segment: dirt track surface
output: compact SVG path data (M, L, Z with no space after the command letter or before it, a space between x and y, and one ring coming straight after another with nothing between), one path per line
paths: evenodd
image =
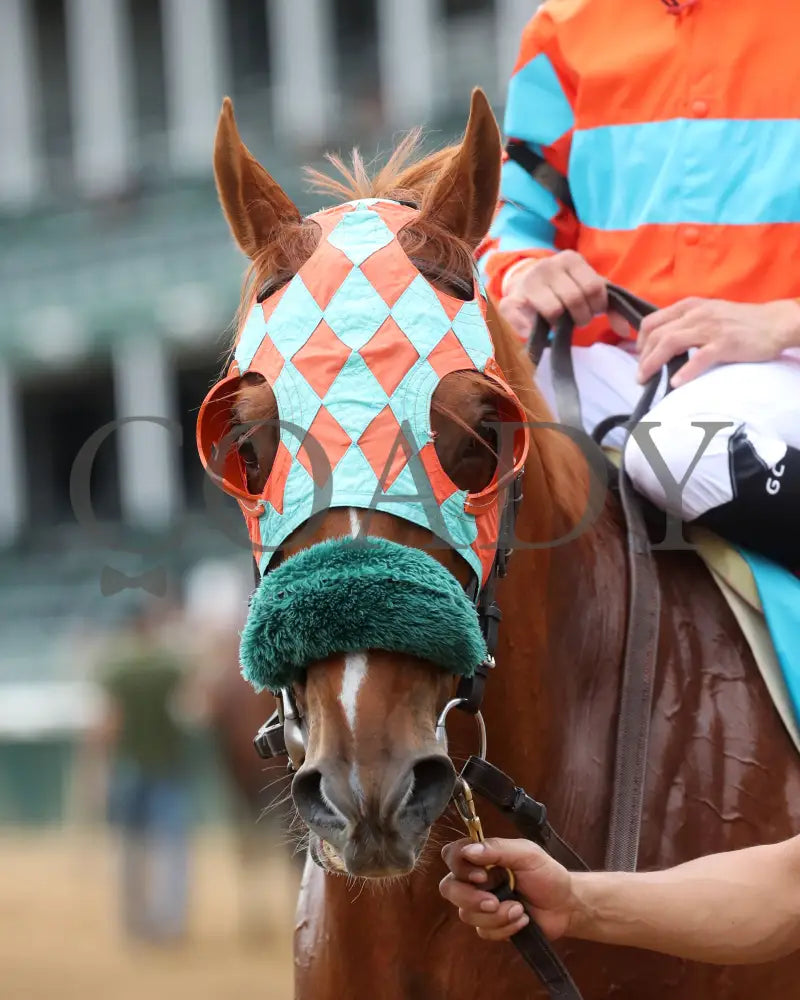
M280 855L268 853L250 885L257 888L250 896L247 920L242 911L243 902L234 840L224 833L204 834L194 844L189 936L184 944L162 948L126 943L119 928L114 842L104 835L0 830L0 999L5 1000L227 1000L262 997L266 1000L292 1000L291 936L297 877ZM245 922L251 930L247 938L241 928Z

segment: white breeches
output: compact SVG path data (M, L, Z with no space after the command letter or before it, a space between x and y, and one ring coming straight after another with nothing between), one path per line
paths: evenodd
M681 492L679 507L669 501L652 465L633 437L625 448L625 466L636 487L655 504L689 521L733 499L736 495L729 454L729 440L740 428L767 469L779 468L789 446L800 449L800 359L792 351L774 362L723 364L664 396L663 385L646 420L659 424L651 430L651 438L673 478L680 484L704 441L705 430L692 426L693 421L730 423L729 427L716 431L694 467ZM637 355L623 348L600 343L587 348L573 348L572 356L580 394L584 427L588 434L606 416L631 413L644 389L636 382ZM557 410L552 387L549 351L545 352L537 373L537 383L555 414ZM607 437L606 443L621 446L625 436L620 429Z

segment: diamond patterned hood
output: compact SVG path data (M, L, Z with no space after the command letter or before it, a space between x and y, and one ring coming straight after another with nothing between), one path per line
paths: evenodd
M384 199L362 199L312 215L322 231L319 246L286 287L253 307L241 329L228 375L209 394L198 417L198 441L204 465L214 474L213 451L222 438L221 400L230 399L234 382L247 371L262 374L275 394L281 423L279 453L261 497L250 496L237 478L236 462L228 458L218 482L237 497L247 520L262 573L272 554L292 532L323 507L355 507L382 510L425 527L459 551L483 582L493 561L498 529L497 483L493 483L477 498L455 487L439 464L432 438L430 412L432 396L442 378L457 370L474 370L499 383L505 395L514 398L497 365L486 320L486 298L476 277L474 298L464 302L433 287L412 264L397 239L397 233L418 214L414 209ZM527 431L515 464L520 465L527 447ZM320 448L306 446L311 434ZM327 462L318 462L321 447Z

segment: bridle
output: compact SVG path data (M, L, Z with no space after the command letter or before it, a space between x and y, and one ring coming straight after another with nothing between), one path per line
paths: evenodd
M634 490L626 474L603 458L610 483L619 494L626 524L629 577L629 598L617 734L613 790L605 866L606 870L634 871L637 864L653 690L659 630L660 590L645 519L644 502ZM548 823L546 808L487 759L486 727L480 710L488 677L495 668L495 653L502 616L496 600L497 581L506 575L512 549L503 543L513 536L521 500L524 469L518 471L509 485L500 521L497 552L483 588L474 576L465 589L474 602L488 653L471 678L461 677L454 697L443 707L436 724L437 737L446 745L446 719L455 708L475 716L480 734L480 753L469 758L456 779L453 800L471 839L483 841L483 829L476 805L476 795L486 799L513 821L522 835L534 841L569 870L590 870L580 856ZM276 710L255 736L255 749L263 759L288 754L290 771L298 769L305 755L306 728L292 691L285 687L276 697ZM533 920L510 939L554 1000L581 1000L580 993L559 956ZM554 386L560 422L582 432L580 401L571 356L574 323L567 314L557 324L550 343ZM650 409L662 376L661 370L649 380L633 413L611 417L599 424L591 437L598 448L611 429L622 426L630 431ZM657 308L620 287L608 285L609 305L637 330L645 316ZM532 361L536 366L551 337L550 325L540 318L527 346ZM493 891L499 900L522 899L515 893L513 872ZM685 355L672 360L667 367L668 379L685 360ZM256 584L261 578L256 564Z

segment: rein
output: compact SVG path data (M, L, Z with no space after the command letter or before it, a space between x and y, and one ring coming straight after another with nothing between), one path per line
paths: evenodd
M635 871L637 863L659 629L660 589L644 516L644 501L634 490L626 473L604 458L612 483L619 494L626 525L629 599L617 731L611 812L605 866L606 870ZM522 470L510 485L500 520L497 552L484 587L475 576L465 590L475 606L488 653L471 677L461 677L455 696L444 708L437 722L437 736L446 743L446 717L454 707L474 715L481 731L480 756L470 756L456 780L453 800L472 840L481 841L485 838L473 795L481 796L509 817L523 836L532 840L570 871L590 870L580 856L548 823L546 806L530 796L506 774L486 760L486 730L480 710L487 679L495 666L494 657L502 615L495 599L497 580L505 576L511 551L502 542L512 537L522 495ZM254 747L262 759L288 754L290 771L301 765L305 751L305 727L290 687L284 687L276 697L277 708L255 736ZM543 984L552 1000L582 1000L581 994L558 955L534 920L510 939ZM561 423L583 432L579 394L571 356L574 323L567 313L556 325L550 346L556 404ZM650 409L663 373L659 372L650 378L633 413L610 417L595 428L591 438L598 448L611 430L621 425L630 431ZM641 321L657 308L622 288L608 284L608 307L619 313L638 331ZM536 367L551 335L549 324L540 317L527 344L529 357ZM523 900L514 890L513 872L493 891L499 900ZM668 379L685 360L685 354L668 363ZM256 585L261 575L255 563Z

